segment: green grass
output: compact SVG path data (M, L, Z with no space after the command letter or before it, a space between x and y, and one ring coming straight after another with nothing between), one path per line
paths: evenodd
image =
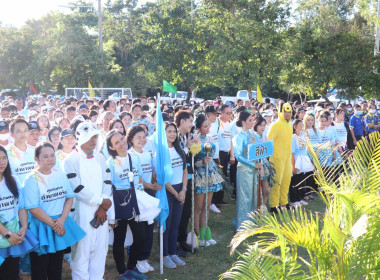
M235 218L235 202L227 200L230 204L223 207L221 214L210 213L209 225L212 231L213 238L218 242L216 245L205 248L201 248L196 254L191 255L185 259L186 263L186 267L180 267L176 269L164 269L164 274L160 276L159 269L159 247L157 233L154 234L154 245L151 256L150 262L155 269L155 272L148 273L149 279L155 279L159 280L164 279L173 280L182 279L180 280L218 279L220 274L229 269L238 257L237 253L230 257L230 249L229 244L234 234L234 228L231 224ZM104 279L109 280L114 279L118 279L116 267L112 255L112 247L110 247L108 254L106 268L106 273ZM308 206L305 206L305 209L320 213L324 212L324 205L320 197L315 200L310 202ZM71 272L69 267L65 261L64 266L63 279L71 279ZM302 248L299 252L299 256L308 259L306 252ZM248 243L246 242L239 247L239 251L243 252ZM128 260L126 255L125 261Z

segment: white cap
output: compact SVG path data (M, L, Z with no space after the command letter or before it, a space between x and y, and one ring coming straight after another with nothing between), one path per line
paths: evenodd
M85 123L81 123L77 128L76 133L77 142L79 147L88 142L93 136L101 134L100 133L100 131L91 124L87 122L83 122Z
M263 117L272 116L274 116L275 115L273 111L270 109L266 109L268 110L265 110L262 114Z
M28 118L30 118L34 115L39 114L39 112L35 110L30 110L28 113Z

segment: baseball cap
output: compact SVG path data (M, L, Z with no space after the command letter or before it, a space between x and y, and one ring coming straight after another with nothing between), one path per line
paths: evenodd
M75 131L72 129L68 128L61 131L61 138L63 138L67 136L72 135L75 137Z
M83 104L79 106L79 110L84 109L89 109L87 105L85 104Z
M36 130L40 130L40 128L37 122L35 121L30 121L29 124L29 131Z
M9 123L5 121L0 121L0 131L7 130L9 130Z
M32 117L34 115L39 114L39 112L35 110L30 110L28 113L28 118Z
M306 111L304 108L300 107L296 109L296 113L303 112L301 111Z
M274 112L270 109L266 109L268 110L265 110L262 114L263 117L272 116L274 116Z

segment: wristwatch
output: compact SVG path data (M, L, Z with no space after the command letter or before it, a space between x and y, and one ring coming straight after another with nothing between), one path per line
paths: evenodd
M8 232L8 233L3 236L7 239L9 239L11 237L11 233L13 232L9 231Z

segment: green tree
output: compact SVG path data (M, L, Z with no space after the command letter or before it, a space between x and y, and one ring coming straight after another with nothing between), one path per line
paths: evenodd
M289 1L267 1L263 0L257 1L248 0L228 1L209 0L202 6L201 24L203 29L208 31L207 46L205 74L205 78L213 81L215 85L222 87L228 82L241 89L251 90L256 88L256 84L260 84L261 87L278 83L278 75L282 66L280 55L283 50L282 46L286 35L289 17Z
M372 34L365 20L359 15L352 12L352 1L341 1L316 0L312 1L302 1L298 11L299 15L298 20L294 27L289 30L289 39L286 45L286 50L283 54L283 59L286 63L281 74L282 87L295 92L302 92L314 97L320 95L327 99L327 93L330 88L342 89L348 97L355 97L360 87L364 93L370 94L376 91L378 75L373 71L375 60L373 56L373 43Z
M172 1L164 0L154 4L150 4L149 10L144 16L144 25L142 29L144 35L140 48L144 53L141 62L139 72L145 73L145 77L158 88L162 88L162 79L168 80L179 88L183 86L188 93L188 100L193 89L199 88L203 84L204 80L200 69L204 67L204 48L206 41L204 37L204 33L200 32L198 21L201 19L191 17L191 1Z

